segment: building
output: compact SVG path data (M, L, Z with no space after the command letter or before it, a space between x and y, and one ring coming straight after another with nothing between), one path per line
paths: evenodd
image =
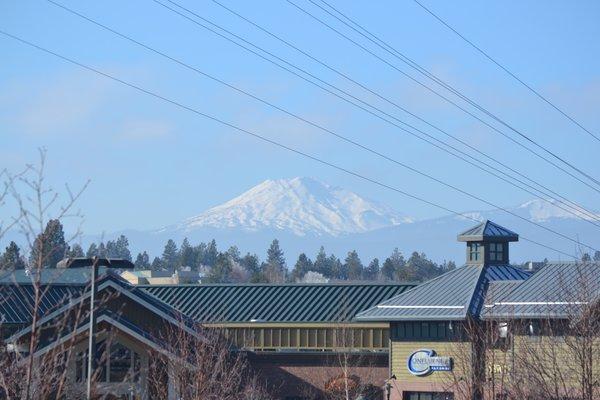
M548 263L539 272L532 274L509 265L509 244L518 240L517 234L490 221L486 221L458 235L458 240L466 243L466 262L464 266L427 282L358 314L356 320L364 322L390 322L390 377L387 387L387 397L395 400L514 399L529 397L536 399L554 398L549 389L540 395L543 385L554 386L556 398L597 398L583 396L580 376L585 368L578 368L576 363L589 361L589 388L596 387L599 377L600 319L597 313L600 296L600 265L577 263ZM581 335L572 328L574 319L582 320L590 311L588 354L581 360L568 360L568 355L575 359L586 352L568 346L564 343L581 341ZM551 370L565 382L558 389L545 369ZM532 371L539 370L543 370L535 377Z
M125 270L120 274L122 278L135 285L149 285L192 284L202 283L201 282L203 275L196 271L191 271L188 266L188 269L164 270Z
M99 390L119 398L151 398L147 381L147 372L152 355L165 350L163 335L170 327L191 329L196 324L219 328L239 351L246 352L253 368L281 398L300 398L302 394L322 392L324 383L340 375L339 355L343 354L348 367L362 384L381 388L388 376L387 359L389 332L386 322L357 322L353 320L357 313L412 288L415 284L382 283L308 284L132 285L117 274L107 271L98 282L98 296L109 300L99 307L97 314L97 331L114 333L111 339L120 354L129 354L128 362L107 360ZM41 339L35 348L35 357L40 360L53 352L60 351L67 338L72 341L74 351L68 361L69 381L78 386L84 382L89 317L76 318L78 311L89 308L89 287L81 281L84 268L70 271L66 283L55 280L42 287L46 294L40 310ZM24 278L19 285L8 279L0 287L0 314L3 318L2 331L10 347L25 353L29 342L33 287ZM135 371L136 380L123 382L123 369ZM56 320L69 321L68 329L57 329ZM97 341L106 342L106 334L100 334ZM49 275L55 278L65 276L56 272ZM120 366L116 371L112 364Z
M535 273L509 265L510 244L518 241L519 235L488 220L458 235L458 241L466 243L464 266L421 284L380 283L298 284L135 285L106 270L97 283L99 296L107 300L97 309L97 331L114 333L114 352L125 357L113 362L111 355L103 366L100 389L114 398L133 399L153 398L148 383L148 368L154 356L168 352L163 335L171 327L196 336L195 326L214 327L232 346L230 351L246 353L253 368L281 399L315 399L328 383L336 382L342 371L364 385L382 389L375 397L390 400L419 400L600 399L600 264L587 262L547 263ZM78 307L89 308L86 268L59 271L45 270L40 278L45 295L39 310L40 339L33 352L38 360L58 351L69 340L74 350L67 360L68 381L80 386L84 381L89 317L77 318ZM0 279L0 310L2 335L10 350L28 352L33 293L30 277L23 271ZM178 397L168 373L163 385L169 389L169 399ZM58 329L56 321L68 321L68 326ZM106 333L99 333L98 342L106 342Z

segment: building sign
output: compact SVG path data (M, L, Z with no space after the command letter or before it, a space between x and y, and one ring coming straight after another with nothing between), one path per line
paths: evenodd
M417 376L422 376L427 375L435 371L452 371L452 358L437 356L434 350L428 349L421 349L414 352L408 357L407 366L410 373Z

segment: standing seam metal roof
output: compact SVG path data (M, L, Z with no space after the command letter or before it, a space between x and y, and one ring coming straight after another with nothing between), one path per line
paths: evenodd
M387 284L367 283L347 283L342 284L261 284L251 285L247 284L178 286L174 285L149 285L137 286L142 290L199 322L249 322L253 320L264 322L336 322L351 321L357 313L400 294L414 287L416 284L394 283Z
M458 235L458 241L478 241L490 239L495 239L505 241L518 241L518 234L491 221L487 220L467 230Z
M500 300L494 300L495 306L487 309L484 315L488 318L499 317L535 318L558 317L568 317L573 315L578 307L576 303L581 302L585 303L600 300L600 263L549 263L530 278L516 287Z
M468 315L479 315L483 306L486 292L491 282L509 280L523 280L528 278L530 274L509 265L489 265L483 266L465 265L422 284L408 291L358 314L356 319L360 321L419 320L452 320L463 319Z

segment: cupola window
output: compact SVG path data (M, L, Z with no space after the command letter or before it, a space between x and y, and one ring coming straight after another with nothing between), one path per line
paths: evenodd
M480 261L482 258L482 247L481 243L477 243L473 242L469 244L469 261Z
M502 243L490 243L490 248L489 253L490 261L503 261L504 259L504 244Z

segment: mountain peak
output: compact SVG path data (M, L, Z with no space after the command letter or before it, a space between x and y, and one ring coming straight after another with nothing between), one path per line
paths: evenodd
M554 200L533 199L520 205L517 209L525 212L528 219L537 222L543 222L553 218L571 219L576 218L580 218L586 220L592 220L594 216L599 219L600 214L591 214L587 213L579 207L575 205L561 204ZM573 211L573 213L568 212L567 210Z
M364 198L353 192L332 186L313 178L305 177L295 177L287 179L266 180L233 199L186 220L174 228L178 230L189 231L204 228L239 228L252 231L265 229L288 230L299 236L308 234L337 236L345 234L365 232L379 228L412 222L410 218L401 215L387 206Z

